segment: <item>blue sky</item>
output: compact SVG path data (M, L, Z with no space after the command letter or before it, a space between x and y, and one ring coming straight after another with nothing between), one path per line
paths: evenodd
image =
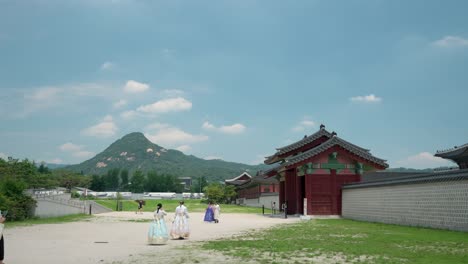
M315 132L321 123L344 139L371 150L374 155L388 160L391 167L424 168L452 164L432 156L434 151L468 143L468 125L466 121L468 89L468 1L422 1L375 0L335 1L326 0L292 1L196 1L91 0L71 1L48 0L12 1L2 0L0 7L0 155L57 163L79 163L104 150L108 145L130 132L141 131L156 144L207 159L215 158L252 164L259 163L278 148Z

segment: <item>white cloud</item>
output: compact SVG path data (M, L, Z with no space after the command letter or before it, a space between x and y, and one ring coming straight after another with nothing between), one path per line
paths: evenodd
M382 101L382 98L380 97L375 96L374 94L369 94L371 95L360 96L352 97L351 96L350 101L360 103L378 103Z
M138 82L133 80L129 80L124 87L124 91L128 93L140 93L146 91L150 88L148 84Z
M113 68L114 68L115 65L111 62L107 61L108 62L104 62L101 66L100 68L102 71L111 70Z
M190 151L192 149L191 146L187 145L182 145L180 146L175 148L175 149L185 153Z
M463 38L458 36L445 36L443 38L433 42L432 44L435 46L447 48L452 47L468 47L468 39Z
M4 160L7 160L8 159L8 155L4 153L0 152L0 158Z
M305 119L298 124L292 128L292 131L297 132L301 132L306 130L307 129L315 126L315 122L307 119Z
M83 147L84 146L77 145L70 142L67 142L60 146L59 147L60 150L66 152L73 152L80 151Z
M206 160L222 160L222 157L216 156L207 156L203 158Z
M111 99L115 94L111 85L99 83L79 83L77 84L70 84L54 86L46 86L31 88L26 88L14 89L3 91L4 98L12 98L0 102L0 112L9 112L9 117L18 118L23 118L33 114L40 114L45 111L55 108L62 112L86 108L89 97L99 97L105 100Z
M88 136L101 137L109 137L115 135L118 129L116 125L113 120L112 116L106 116L103 120L102 122L90 127L83 130L82 131L83 134Z
M167 98L178 97L182 96L186 93L184 91L176 89L166 89L159 92L161 97Z
M126 119L130 119L134 118L138 114L137 112L133 110L128 110L130 111L125 111L120 114L121 118Z
M74 153L73 152L73 156L80 158L89 158L94 156L95 154L94 152L88 151L79 151Z
M238 134L242 133L246 130L246 126L245 126L242 124L238 123L231 125L226 125L218 127L217 127L207 121L203 123L202 128L209 131L215 131L227 134Z
M153 132L145 133L145 136L151 141L158 144L168 147L172 147L194 143L202 142L207 140L210 138L205 135L194 135L186 132L176 127L174 127L168 124L156 123L147 127L148 130L154 130Z
M63 160L59 158L57 158L47 161L47 163L58 164L62 164L63 162Z
M126 105L127 105L127 101L123 99L120 99L120 100L114 103L113 106L115 108L120 108Z
M428 152L422 152L420 153L406 158L406 159L398 161L394 164L398 167L403 167L419 169L432 168L443 166L452 166L455 164L454 163L448 160L438 157L436 157L432 154Z
M70 142L68 142L59 146L59 149L64 152L70 153L72 156L80 158L88 158L94 156L95 154L94 152L88 151L83 148L85 147L81 145L77 145ZM60 162L51 162L54 163L61 163L61 159Z
M152 104L146 105L141 106L137 108L137 111L145 113L159 113L176 112L190 110L192 107L192 103L184 98L180 97L175 98L167 99L166 99L158 101Z
M56 100L58 96L62 91L62 89L55 87L42 87L44 88L39 88L35 90L32 94L26 94L25 97L33 101L44 102Z

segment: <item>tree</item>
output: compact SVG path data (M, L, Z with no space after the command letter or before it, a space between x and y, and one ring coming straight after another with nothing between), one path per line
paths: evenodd
M131 181L131 185L130 189L131 191L136 193L140 193L144 191L145 177L142 171L138 170L136 170L133 175Z
M127 169L122 169L120 172L120 189L122 190L126 190L128 189L129 177L129 173Z
M219 202L224 201L224 191L222 186L218 183L212 183L205 187L204 192L208 200L213 201Z
M107 171L107 173L104 178L106 190L112 191L116 191L118 189L119 185L119 179L120 169L116 168L115 169L111 169Z
M89 188L94 191L104 191L105 189L105 184L103 176L97 175L92 175L91 180L90 186Z
M33 210L35 206L36 202L33 198L25 194L24 191L27 185L23 180L9 176L4 178L0 182L0 210L9 210L9 218L12 220L21 220L29 218L33 216Z
M233 198L237 196L237 194L234 186L232 185L225 185L224 188L224 198L227 203L231 203Z
M208 184L208 183L205 176L200 176L202 177L197 178L196 184L192 185L192 192L194 193L198 193L203 192L204 188L209 185Z

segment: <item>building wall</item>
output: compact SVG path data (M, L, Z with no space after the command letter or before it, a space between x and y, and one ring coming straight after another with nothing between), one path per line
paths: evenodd
M237 199L237 204L255 207L260 207L265 206L265 208L271 208L273 202L277 203L276 204L276 209L279 209L279 194L277 193L270 193L267 195L261 195L260 197L253 199Z
M463 231L468 231L468 180L456 180L452 181L444 181L393 185L359 188L343 189L342 196L343 207L342 217L351 219L392 224L427 227Z

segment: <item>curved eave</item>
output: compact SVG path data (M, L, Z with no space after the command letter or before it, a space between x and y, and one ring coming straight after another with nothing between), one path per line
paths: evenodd
M381 166L385 168L389 167L385 160L378 158L372 155L368 152L354 146L354 145L347 142L335 136L318 146L288 160L284 165L286 166L290 166L308 159L313 157L329 149L334 146L339 146L347 150L357 156L368 161L376 164Z
M450 159L456 158L462 156L467 156L468 154L468 144L466 144L452 149L440 151L437 151L435 155L433 155L439 157L443 158Z

